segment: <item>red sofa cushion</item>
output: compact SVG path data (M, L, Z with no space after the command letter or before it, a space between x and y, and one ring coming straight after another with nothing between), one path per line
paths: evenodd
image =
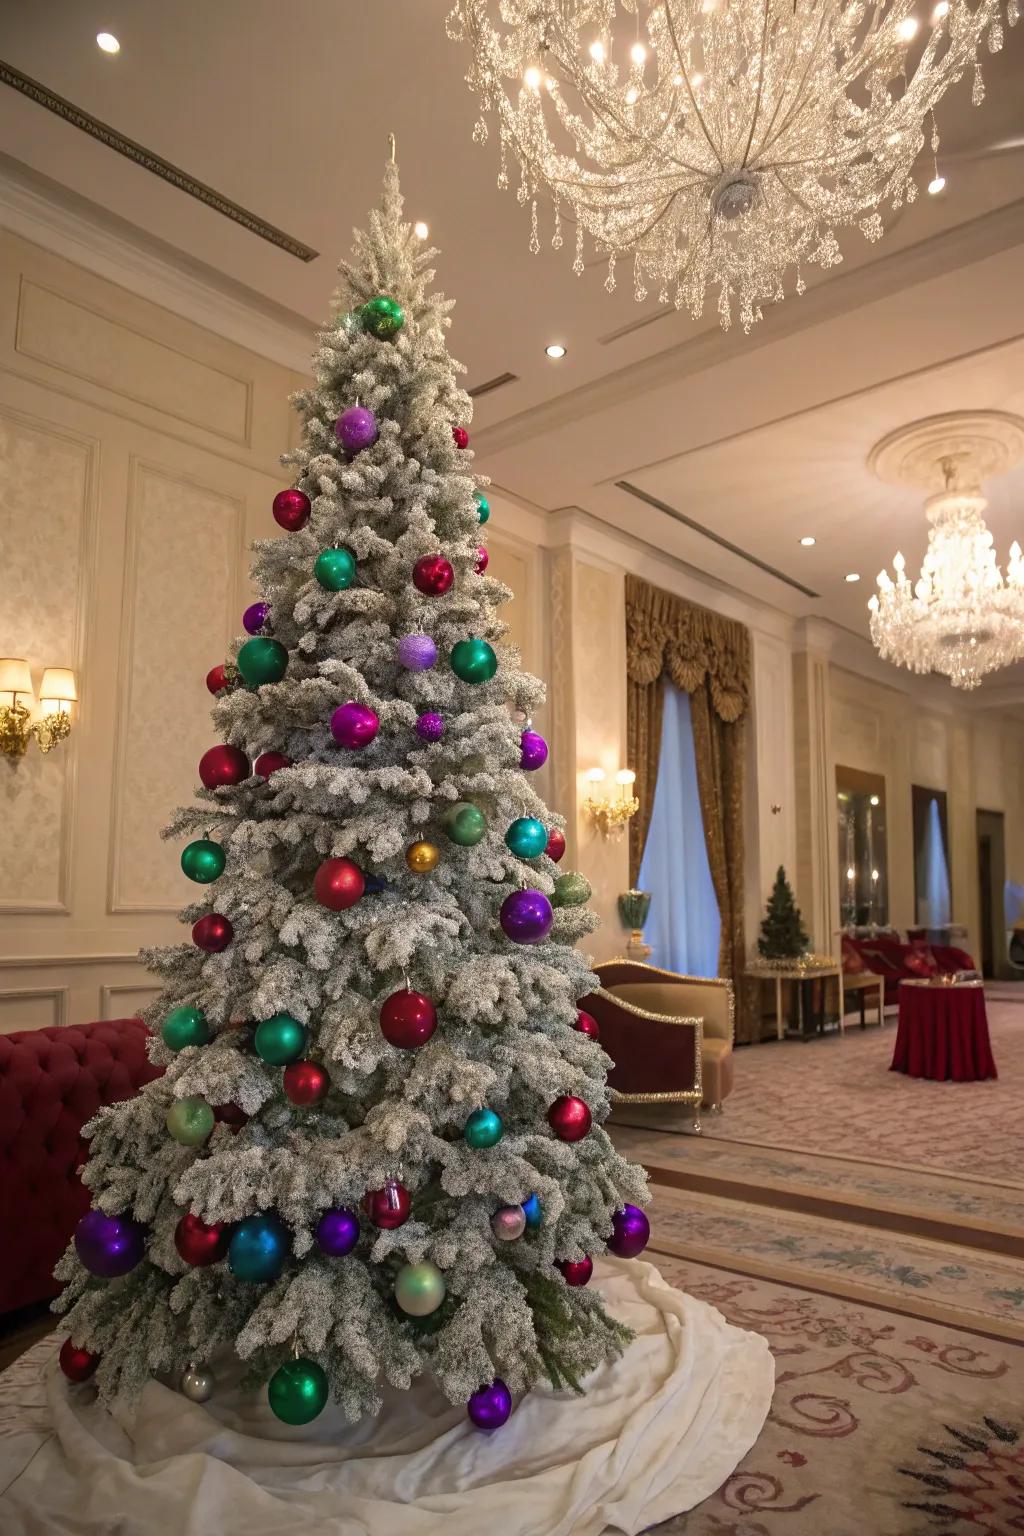
M163 1071L150 1063L145 1050L149 1032L139 1018L27 1031L0 1036L0 1313L48 1298L60 1289L51 1273L90 1200L77 1175L87 1153L80 1128L101 1106L126 1099Z

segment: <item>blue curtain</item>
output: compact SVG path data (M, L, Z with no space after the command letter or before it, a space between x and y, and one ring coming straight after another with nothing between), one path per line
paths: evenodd
M639 888L652 894L651 907L644 938L652 945L651 963L673 971L699 976L713 976L717 973L720 933L720 919L707 855L700 806L689 696L666 679L660 756L651 821L640 869Z
M941 928L949 924L951 908L949 877L938 802L934 798L929 801L925 843L926 892L925 896L926 912L925 926L932 930Z

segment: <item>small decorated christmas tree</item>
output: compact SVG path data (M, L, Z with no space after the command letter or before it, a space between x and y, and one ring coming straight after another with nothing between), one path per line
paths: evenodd
M781 865L777 872L773 888L761 926L758 948L760 955L767 959L794 959L807 951L808 937L784 869Z
M480 533L490 508L468 451L469 402L445 345L449 303L429 290L432 255L403 220L396 166L388 165L382 203L343 271L336 319L319 339L312 387L295 398L304 423L293 486L275 497L274 516L287 535L257 545L253 575L260 597L242 617L248 636L208 678L219 741L200 760L201 804L177 813L168 835L190 837L180 863L201 894L183 913L192 941L148 956L167 984L151 1014L153 1060L167 1069L136 1098L101 1111L86 1129L92 1144L83 1177L95 1200L58 1268L70 1332L61 1360L72 1380L95 1373L101 1401L132 1397L158 1372L197 1402L213 1395L221 1359L241 1358L282 1421L306 1424L334 1397L351 1419L378 1409L384 1384L406 1388L425 1371L485 1429L505 1422L513 1394L541 1379L574 1387L629 1338L588 1285L595 1252L637 1255L647 1239L645 1174L618 1157L606 1133L608 1060L579 1001L596 983L574 943L594 928L585 879L557 869L566 840L529 781L548 749L529 721L544 692L500 641L498 609L512 594L489 575Z

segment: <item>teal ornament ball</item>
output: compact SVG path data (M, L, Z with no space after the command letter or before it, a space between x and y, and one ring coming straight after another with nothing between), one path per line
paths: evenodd
M210 839L204 838L189 843L183 850L181 856L181 867L185 875L195 883L206 884L216 880L223 872L226 862L226 856L220 844Z
M166 1116L167 1131L180 1145L197 1148L206 1142L214 1128L215 1118L213 1110L206 1100L196 1095L174 1100Z
M540 820L530 817L520 817L511 823L505 835L505 842L510 851L519 858L532 859L544 852L547 845L548 830Z
M171 1011L164 1020L161 1032L162 1038L166 1046L173 1051L177 1052L189 1046L202 1046L210 1040L210 1028L201 1009L190 1006L181 1006Z
M586 878L578 872L567 872L557 877L551 901L554 907L565 907L585 904L592 896L592 889Z
M290 1240L287 1228L274 1212L265 1212L243 1219L235 1228L229 1244L228 1261L230 1270L238 1279L252 1283L260 1283L276 1280L282 1271L290 1249Z
M494 677L498 664L496 655L492 647L482 639L474 637L460 641L453 647L450 660L452 669L460 680L472 684L483 683Z
M479 490L474 493L478 514L478 518L480 525L486 524L490 516L490 507L489 502L485 495Z
M436 1311L444 1302L446 1291L445 1281L439 1269L431 1262L425 1261L414 1264L407 1264L399 1270L394 1283L394 1292L397 1303L403 1312L413 1317L425 1317Z
M351 550L345 547L333 547L324 550L319 554L314 564L314 576L321 587L330 592L337 592L347 589L353 582L356 572L356 560Z
M486 833L487 827L486 817L476 806L468 802L458 802L446 812L443 821L444 829L448 838L459 846L470 847L479 843Z
M288 666L288 650L279 642L271 637L252 637L241 646L236 659L238 670L245 684L251 687L258 687L264 684L278 682L284 677Z
M286 1013L278 1013L260 1023L256 1029L254 1042L257 1055L269 1065L284 1066L300 1059L304 1054L308 1032L300 1022Z
M484 1107L473 1112L467 1120L464 1129L464 1137L467 1145L476 1150L491 1148L501 1140L503 1133L503 1122L500 1116L492 1109Z
M376 338L382 340L391 340L402 328L405 321L404 311L397 301L387 296L380 295L373 298L363 305L360 312L363 328Z
M312 1421L323 1409L329 1396L329 1385L327 1375L318 1363L308 1358L297 1358L286 1362L275 1371L268 1385L268 1400L272 1411L279 1420L290 1425L303 1425Z

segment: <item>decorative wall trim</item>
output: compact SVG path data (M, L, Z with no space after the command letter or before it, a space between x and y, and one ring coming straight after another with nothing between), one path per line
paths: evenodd
M54 1002L52 1027L65 1027L69 1020L69 989L65 987L26 987L0 990L0 1004L17 999L51 998Z
M6 84L94 139L218 213L239 224L249 232L304 262L316 260L319 253L208 186L173 164L67 100L6 62L0 60L0 83Z
M146 984L119 983L102 985L100 991L100 1018L105 1021L109 1019L122 1016L111 1009L111 1003L114 996L127 993L151 993L155 996L161 992L162 988L157 984L150 985Z
M50 968L70 966L99 966L133 964L141 964L138 953L81 952L67 955L58 954L15 956L0 956L0 969L21 969Z

